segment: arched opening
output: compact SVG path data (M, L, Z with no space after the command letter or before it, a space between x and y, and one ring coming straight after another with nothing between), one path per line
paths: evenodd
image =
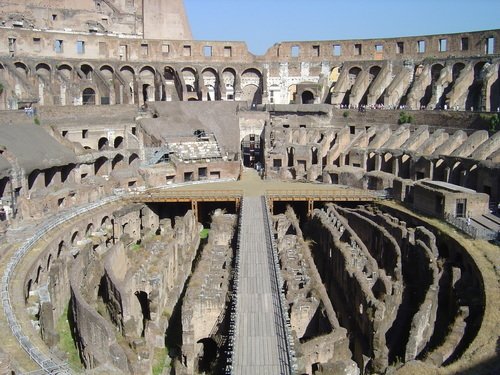
M107 175L107 169L105 166L108 161L109 160L105 157L101 157L97 159L94 164L94 173L96 176L100 176Z
M225 89L225 99L229 101L235 100L234 90L236 79L236 73L234 69L230 68L226 68L223 72L222 77Z
M72 71L73 71L72 67L66 64L62 64L57 67L57 70L59 74L68 80L70 80L72 75Z
M256 167L257 163L261 163L261 140L259 135L251 134L244 137L241 143L241 150L243 162L243 166L252 168Z
M28 177L28 189L30 190L34 188L37 182L37 179L41 172L40 170L33 170Z
M148 297L148 294L144 291L137 291L135 294L140 304L143 319L142 320L142 328L141 337L144 337L146 328L147 328L147 323L150 319L151 321L150 308L150 301Z
M69 164L65 166L64 166L61 171L61 182L64 183L68 180L74 170L75 170L76 166L75 164Z
M484 110L484 103L482 103L483 92L483 81L482 72L486 62L482 61L475 64L474 67L474 79L473 83L469 86L468 93L466 101L466 110L475 111L480 110Z
M118 169L122 167L123 167L124 158L123 155L119 154L117 154L112 161L112 170Z
M241 76L242 96L241 100L247 101L247 103L253 107L257 105L262 103L262 75L258 69L251 68L244 71Z
M72 234L71 239L71 245L74 246L78 243L76 242L79 241L79 233L80 232L76 231Z
M302 104L314 104L315 99L314 95L311 91L305 90L307 91L303 91L302 96Z
M184 68L182 71L182 75L188 96L187 97L188 100L193 99L198 99L198 85L197 74L195 70L191 68Z
M29 298L33 282L31 278L26 285L25 298L25 302L27 302Z
M357 79L359 75L362 71L361 68L357 67L353 67L349 70L348 75L348 85L342 101L341 104L345 106L349 106L350 104L350 96L352 88L356 82Z
M115 136L114 143L114 148L116 149L123 148L123 146L124 138L120 136L116 137Z
M176 100L180 100L182 94L179 89L180 86L178 80L175 70L169 66L164 67L163 75L165 83L164 92L162 96L162 100L171 101L175 98Z
M50 78L51 70L50 66L44 63L40 63L35 68L37 76L41 77L47 80L51 79Z
M85 232L85 236L87 236L91 235L94 230L94 228L93 223L89 223L86 228Z
M203 80L205 87L205 92L206 98L203 98L207 101L219 100L220 98L216 90L219 84L218 81L218 76L215 70L211 68L207 68L202 72Z
M82 64L80 68L81 72L85 75L84 76L80 78L85 79L91 80L92 79L93 69L90 65L86 64Z
M312 147L311 150L311 164L314 165L318 164L318 149L316 147Z
M28 76L29 71L27 66L23 63L21 62L17 62L14 64L17 72L22 75L22 76L27 78Z
M96 103L96 94L94 89L90 88L85 88L82 93L82 104L85 105L95 105Z
M109 143L109 142L108 138L104 137L101 137L98 141L98 150L100 151L104 150L108 147Z
M49 254L47 261L46 268L47 272L50 271L50 267L52 259L52 254Z
M143 103L150 101L155 101L155 68L148 66L144 66L141 70L139 74L142 85L141 90Z
M66 246L64 241L62 241L58 244L57 257L58 258L59 258L63 252L64 250L65 252Z
M43 266L39 265L37 271L35 280L35 284L39 284L41 280L40 275L41 277L42 267Z
M130 167L131 166L138 166L138 165L140 161L139 156L137 154L133 153L134 154L131 154L128 161Z
M293 167L294 165L294 157L295 151L294 147L289 147L288 149L287 147L287 152L288 164L287 162L288 167Z
M201 351L198 354L198 373L213 373L213 367L216 361L217 357L218 348L217 344L213 339L209 338L205 338L198 341L197 343L202 345Z

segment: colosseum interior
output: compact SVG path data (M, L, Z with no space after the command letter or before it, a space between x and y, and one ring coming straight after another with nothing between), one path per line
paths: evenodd
M0 312L0 374L353 374L500 374L500 259L499 255L500 149L499 117L500 108L500 30L382 39L276 43L262 56L251 55L244 42L193 40L182 0L102 0L4 1L0 5L0 258L2 308Z

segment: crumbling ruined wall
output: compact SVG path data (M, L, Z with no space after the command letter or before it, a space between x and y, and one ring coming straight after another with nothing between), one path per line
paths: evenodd
M322 283L321 278L315 267L308 243L304 241L298 220L293 210L289 207L284 215L278 215L273 218L275 230L277 235L277 246L279 254L281 272L284 282L285 297L289 305L290 319L295 345L298 366L300 372L312 374L318 366L334 362L344 373L358 375L359 370L352 360L347 337L347 331L340 325L327 292Z
M184 284L191 272L191 266L198 250L200 227L192 211L188 211L184 217L176 217L174 225L169 219L161 219L157 228L150 227L143 235L140 244L127 242L115 245L105 256L103 275L101 281L101 297L110 320L116 327L119 332L130 344L134 351L129 357L135 373L149 373L151 370L154 348L164 348L168 321L183 289Z
M231 277L233 250L232 246L235 233L236 215L225 214L219 210L212 215L208 240L207 244L202 249L201 257L191 278L182 305L182 350L184 366L179 372L189 374L205 371L207 368L200 368L218 360L214 357L210 358L210 345L217 345L217 351L221 350L222 339L221 335L225 334L223 324L226 317L229 299L229 290ZM217 352L217 357L225 354Z
M92 289L92 278L96 283L99 279L100 274L95 266L100 266L102 273L102 264L98 261L88 248L80 254L72 268L70 279L71 291L71 304L75 325L75 339L83 361L86 368L94 368L101 365L110 364L124 373L131 373L127 358L123 349L119 345L116 340L114 327L99 314L87 299L82 292L81 288Z

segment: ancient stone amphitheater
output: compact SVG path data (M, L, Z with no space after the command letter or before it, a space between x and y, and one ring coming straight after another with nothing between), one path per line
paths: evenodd
M500 138L496 130L500 108L500 30L383 39L277 43L261 56L252 55L243 42L193 41L182 0L112 0L6 1L0 4L0 254L2 310L0 314L0 374L382 374L499 374L500 264L499 254Z

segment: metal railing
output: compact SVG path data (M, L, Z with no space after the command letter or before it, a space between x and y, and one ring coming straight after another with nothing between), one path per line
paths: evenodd
M16 268L28 252L34 247L36 243L50 231L67 221L78 216L120 199L119 197L113 196L105 198L98 202L83 206L75 210L53 218L40 227L31 238L24 242L23 244L10 259L7 265L2 278L1 289L1 294L2 304L8 324L14 336L20 345L34 362L38 364L45 373L52 374L56 373L61 374L70 374L72 373L67 364L44 353L32 343L28 336L25 335L14 312L9 293L10 284Z
M270 211L266 197L262 197L262 206L263 212L267 246L269 263L271 274L271 281L272 293L275 298L275 318L278 335L282 340L278 340L280 361L285 366L280 373L287 374L285 373L293 374L297 371L296 359L291 330L290 318L286 308L287 304L284 293L281 287L284 283L282 278L280 269L276 241L273 232L273 228L271 216L269 215Z
M466 218L461 217L457 217L451 214L446 213L444 217L445 221L475 239L483 239L489 241L498 239L498 232L486 229L476 227L476 226L471 224Z

